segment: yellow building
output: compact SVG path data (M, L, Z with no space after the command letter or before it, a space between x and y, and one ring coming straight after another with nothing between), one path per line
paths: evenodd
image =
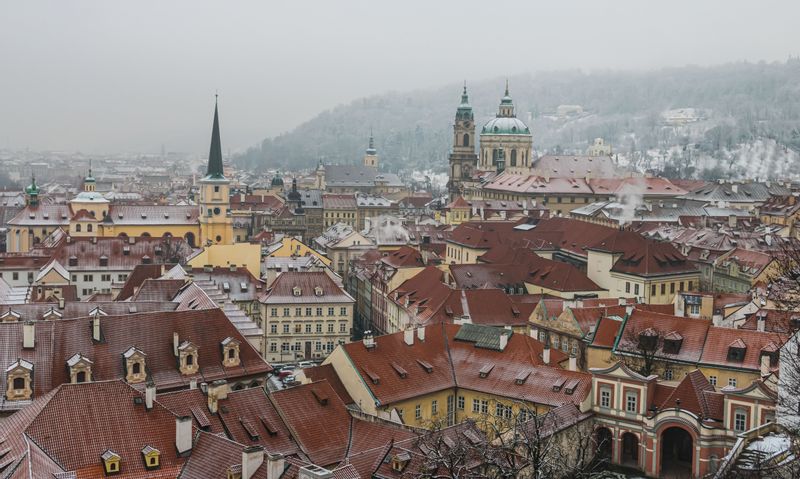
M9 252L26 252L60 227L74 237L182 237L192 246L233 243L233 228L230 214L229 181L223 174L218 112L215 104L215 110L207 174L200 182L199 206L114 205L96 191L96 182L90 167L81 192L66 205L40 205L39 190L34 178L26 189L27 206L8 223L7 242Z
M324 363L332 365L348 392L366 413L424 428L456 424L470 418L479 421L488 417L508 419L522 415L544 412L566 402L571 402L586 410L590 405L588 391L592 385L590 375L563 369L558 365L567 359L563 353L545 348L543 344L528 336L504 329L470 324L437 324L374 338L368 334L362 342L348 344L336 349Z
M280 241L269 246L266 256L273 257L283 257L287 258L292 257L314 256L330 268L331 260L316 250L307 245L297 238L293 237L283 237Z

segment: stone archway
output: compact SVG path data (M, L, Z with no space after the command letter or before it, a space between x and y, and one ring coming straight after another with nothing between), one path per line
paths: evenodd
M672 479L685 478L691 478L693 469L694 444L692 436L687 430L681 427L674 426L666 428L661 434L660 439L660 462L661 468L659 477Z
M626 466L635 467L639 467L639 439L635 434L628 432L622 434L622 440L621 463Z
M189 246L193 248L196 247L195 241L195 237L194 233L190 232L187 232L184 236L184 238L186 242Z

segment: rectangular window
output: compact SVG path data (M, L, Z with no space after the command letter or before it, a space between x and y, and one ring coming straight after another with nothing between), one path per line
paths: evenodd
M127 280L127 274L119 274L118 277L118 281L122 282Z
M296 308L295 309L295 316L300 317L302 316L302 308L298 307Z
M302 331L302 324L295 324L294 331L295 334L300 334Z
M284 352L288 352L289 350L289 343L287 342L283 342L281 345L281 351Z
M306 324L305 327L305 332L306 334L310 334L312 330L312 325L310 324Z
M317 307L316 310L316 316L322 316L323 312L323 308L321 307Z
M438 413L438 400L432 400L431 405L431 414L433 415L437 415Z
M637 393L633 392L626 392L626 412L633 413L638 413L638 397Z
M317 351L321 351L322 349L322 342L320 341L316 341L315 346L315 350Z
M321 323L317 323L316 326L315 331L316 329L316 333L322 333L322 325Z
M271 324L270 327L270 333L273 334L277 334L277 324Z
M664 379L668 380L672 380L673 378L673 373L672 369L665 369L664 374Z
M345 307L341 307L340 310L340 316L346 316L347 314L347 308Z
M700 305L698 304L690 304L689 307L689 313L695 315L699 315L700 313Z
M347 323L340 323L340 327L339 332L342 333L346 333L347 331Z
M651 295L654 296L657 294L656 284L652 284L651 287Z
M458 396L457 401L457 405L458 409L463 411L465 407L465 400L464 396Z
M737 379L735 378L729 378L728 383L729 386L736 387L737 385Z
M488 400L481 400L481 413L484 414L488 414Z
M639 295L640 288L640 284L636 283L635 285L634 283L634 295L637 296Z
M693 289L693 281L688 281L688 291L692 291Z
M305 307L305 316L312 316L312 309L311 307L307 307L306 309Z
M102 274L101 277L101 281L106 282L110 282L111 280L111 275L109 274Z
M290 308L286 307L284 307L283 310L283 315L284 317L288 317L290 314Z
M601 388L600 395L600 406L603 408L611 408L611 389L603 387L605 388Z
M327 326L327 332L330 333L334 333L334 323L330 322L329 322Z
M270 352L273 353L277 352L277 343L270 343Z
M289 334L290 330L290 325L288 324L284 324L283 327L283 333L285 334Z
M17 272L13 272L12 275L12 279L14 280L18 280L19 278L19 273ZM76 281L75 276L74 274L73 277L73 281Z
M329 316L333 316L334 314L334 307L329 307L328 310L327 315Z
M665 295L666 293L666 283L662 283L660 286L660 293L661 295Z
M480 401L477 399L473 399L472 406L472 412L475 413L479 413L480 411Z
M746 412L741 409L736 409L734 416L734 430L738 432L743 432L746 428Z
M415 417L418 421L421 417L421 405L417 404L415 407Z
M710 384L713 386L716 386L717 384L717 377L713 375L710 375L708 379Z
M679 284L679 291L684 291L684 283L682 280Z
M278 308L274 308L273 306L270 311L270 316L273 317L277 317L278 313Z
M675 284L676 283L672 282L670 284L670 294L674 294L675 292Z
M553 348L557 349L559 348L560 340L559 336L555 336L555 334L552 338L552 344Z
M625 292L630 294L631 288L630 282L626 282L625 285Z

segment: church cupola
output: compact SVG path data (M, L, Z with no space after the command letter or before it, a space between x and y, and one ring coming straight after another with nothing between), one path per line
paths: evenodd
M34 207L38 206L39 202L39 195L40 189L36 183L35 176L31 175L31 184L25 188L26 205Z
M84 192L96 192L96 181L92 173L91 160L89 166L88 175L84 178L83 187Z
M502 118L515 118L514 106L513 101L509 93L508 80L506 80L506 86L504 95L500 102L499 111L497 117Z
M364 160L364 166L374 168L378 168L378 160L377 151L374 144L374 138L371 130L370 134L368 146L365 153Z
M471 105L469 104L469 100L467 91L466 82L465 82L463 87L463 91L461 97L461 102L457 109L456 116L456 120L467 120L472 121L474 118L474 114Z
M450 169L448 187L451 199L463 194L464 182L469 182L477 165L478 159L475 153L475 128L473 111L469 100L465 81L460 103L456 111L453 128L453 148L449 157L449 163Z

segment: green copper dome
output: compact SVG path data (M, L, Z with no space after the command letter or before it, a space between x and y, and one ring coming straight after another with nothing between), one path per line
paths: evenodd
M282 187L284 184L283 178L281 177L279 173L272 178L271 182L271 186L274 187Z
M509 135L530 135L531 133L529 127L522 121L514 117L498 117L487 122L483 127L481 132L482 134Z
M35 177L31 177L31 184L26 187L24 192L28 195L38 195L40 190L38 186L35 181Z

